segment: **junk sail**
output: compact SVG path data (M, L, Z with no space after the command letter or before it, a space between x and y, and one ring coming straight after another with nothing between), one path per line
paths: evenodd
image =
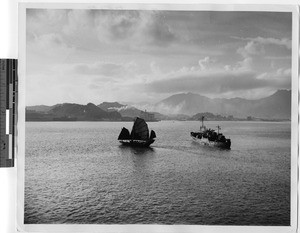
M151 139L156 138L156 133L152 130L151 129L150 138Z
M123 127L119 135L118 139L122 144L126 145L135 146L146 147L153 143L156 136L155 132L151 129L150 138L149 137L149 131L148 126L144 119L137 117L134 122L134 124L132 128L131 133L129 133L129 130Z
M129 130L124 127L123 127L120 134L118 138L118 140L130 140L131 138Z
M139 140L145 140L149 139L149 130L147 125L143 118L139 118L137 117L132 128L132 129L131 133L132 139Z

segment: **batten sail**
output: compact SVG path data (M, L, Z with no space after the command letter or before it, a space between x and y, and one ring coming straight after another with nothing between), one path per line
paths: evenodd
M148 126L144 119L137 117L135 121L132 129L131 134L132 139L137 140L148 140L149 138L149 131Z
M151 129L150 138L149 137L149 131L148 126L144 119L137 117L134 122L131 133L127 129L123 127L118 138L119 142L123 144L123 145L137 147L149 147L155 140L156 136L155 132Z
M151 130L150 135L150 139L152 139L156 138L156 134L155 131Z
M129 130L127 128L123 127L119 135L118 140L130 140L131 138Z

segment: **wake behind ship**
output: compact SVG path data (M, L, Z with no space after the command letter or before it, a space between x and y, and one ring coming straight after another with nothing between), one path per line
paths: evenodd
M203 122L204 120L204 116L202 116L202 124L200 128L200 131L196 132L191 132L190 134L193 139L203 145L205 145L222 148L226 149L230 149L231 145L231 140L226 138L222 133L219 133L220 127L221 126L217 126L218 130L218 132L212 129L207 129Z
M123 127L119 135L118 140L124 145L126 145L136 147L147 147L151 145L155 140L156 136L155 132L152 129L149 137L149 131L148 126L144 119L137 117L134 122L131 132L131 134L127 128Z

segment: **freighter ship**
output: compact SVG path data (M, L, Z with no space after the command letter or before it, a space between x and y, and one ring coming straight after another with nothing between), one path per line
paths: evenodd
M190 134L193 139L198 142L202 145L217 147L226 149L230 149L231 145L231 140L226 138L223 134L218 131L221 129L220 126L217 126L217 133L215 130L211 129L207 129L205 125L204 124L204 116L202 116L202 124L200 127L200 131L195 132L191 132Z

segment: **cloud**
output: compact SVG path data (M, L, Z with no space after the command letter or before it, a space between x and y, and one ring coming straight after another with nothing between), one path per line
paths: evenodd
M208 57L206 57L203 59L199 60L199 63L198 61L201 70L205 70L206 69L212 64L216 62L213 58L212 60L211 58L207 56Z
M147 38L149 38L149 43L159 46L166 46L170 44L176 40L179 39L177 35L173 32L170 26L159 17L154 17L157 15L154 15L150 21L145 25L146 27L141 31L145 32L146 39ZM159 14L157 11L155 14Z
M291 45L292 45L291 39L285 38L280 39L272 38L268 38L259 37L255 38L248 38L251 40L255 42L256 42L267 45L269 44L274 45L283 46L290 50L291 49Z
M292 43L291 39L287 38L277 39L278 38L274 38L268 37L270 38L258 37L254 38L246 37L247 38L237 37L234 36L231 38L235 39L247 41L259 43L265 45L276 45L285 47L285 48L290 50L291 48Z
M27 42L27 46L28 54L31 55L38 54L41 56L51 57L55 59L56 57L58 60L65 59L71 53L75 51L75 48L67 44L61 35L56 33L50 33L48 34L36 35L32 37L30 41Z
M161 103L156 105L151 108L148 107L147 109L151 110L149 111L153 111L160 112L166 114L178 114L183 112L184 107L186 107L186 102L184 101L174 106L169 106L171 105Z
M36 46L40 47L44 47L45 48L50 46L51 47L67 47L62 38L59 34L51 33L49 34L44 34L40 36L38 36L34 38L34 43L35 41Z
M114 41L122 41L131 37L135 35L135 30L139 27L140 23L140 15L135 11L111 11L101 10L94 13L94 23L96 31L99 41L108 43Z
M161 47L162 46L167 46L173 43L178 36L173 32L170 26L163 19L162 12L156 11L116 10L70 10L67 14L67 19L63 28L63 33L69 36L80 35L85 35L87 38L95 35L99 43L119 45L133 46L136 49L141 47L141 45L148 45Z
M291 77L291 69L290 68L286 69L281 68L276 71L276 75L280 76L279 77L283 76L284 77Z
M232 69L235 70L248 71L253 70L253 58L251 57L246 57L241 61L237 62L237 65Z
M205 94L225 94L231 92L235 92L252 90L260 88L286 88L290 87L290 77L287 72L280 72L284 75L274 74L269 74L263 78L262 76L258 77L256 73L251 71L230 71L218 70L220 71L205 72L207 73L199 72L191 72L186 74L168 78L163 80L156 81L146 84L146 90L157 93L167 93L190 92L190 91Z
M66 35L72 35L77 34L78 36L82 35L82 32L87 32L91 33L92 31L91 30L94 25L93 22L93 18L91 14L90 15L91 10L65 10L66 18L65 22L61 25L62 27L62 32ZM87 37L90 34L86 34Z
M245 59L249 58L258 57L263 57L267 54L270 53L275 50L274 47L269 48L269 46L277 46L285 49L289 51L290 51L291 47L291 40L286 38L279 39L273 38L265 38L261 37L251 38L246 38L234 37L232 38L248 41L246 45L244 47L240 47L237 49L237 53L242 55ZM282 52L284 51L281 51L280 57L282 57ZM274 56L272 57L276 57L278 56ZM271 56L265 56L269 57Z
M109 77L119 78L123 78L128 75L130 74L134 75L133 74L136 69L136 64L132 62L121 64L105 62L95 62L97 63L87 64L76 64L71 66L70 70L71 72L76 74L91 75L99 75Z
M124 54L140 53L140 52L152 54L157 53L161 54L161 50L165 50L165 54L178 52L182 54L182 47L172 46L181 40L177 31L165 20L164 16L165 12L161 11L154 11L146 10L142 11L132 10L103 10L71 9L65 10L51 9L47 10L33 9L27 13L27 39L28 43L35 42L33 38L43 36L50 33L59 35L64 43L70 47L78 49L76 51L95 53L99 52L105 56L111 56L117 53L120 57ZM44 50L40 48L39 53L42 54ZM52 50L49 46L47 49Z
M241 47L236 51L240 54L245 58L250 57L248 56L252 56L261 55L265 53L265 51L264 46L260 43L253 41L251 41L247 43L245 47Z
M160 68L157 64L157 63L153 61L153 62L150 63L150 68L152 73L156 75L161 75L162 73Z
M49 32L56 33L61 33L64 25L66 24L67 20L67 16L68 10L55 9L27 9L26 12L26 32L30 34L31 33L37 36L44 34L48 34Z
M245 41L247 41L246 45L237 49L237 54L240 54L243 58L243 60L238 62L236 66L231 69L249 70L260 69L265 69L262 65L267 63L263 60L282 60L283 56L285 58L289 57L286 55L290 54L291 44L291 40L284 38L280 39L259 37L253 38L247 38L233 37L233 38ZM228 71L229 69L231 67L227 67ZM274 68L274 61L273 65L271 64Z
M175 92L190 91L220 95L232 92L231 96L261 87L270 87L274 89L276 85L281 88L288 85L288 69L290 65L291 39L289 39L291 18L288 13L288 22L276 26L281 19L283 13L272 13L278 20L264 20L271 13L239 12L202 12L134 10L105 10L51 9L47 10L37 9L30 9L27 13L26 23L27 35L27 75L37 74L35 82L40 75L52 82L57 82L55 90L61 91L60 98L68 92L74 96L79 93L78 101L92 101L87 98L101 98L114 101L119 99L131 101L136 101L137 95L140 100L155 101ZM41 101L38 95L33 95L32 100ZM45 80L39 87L45 91ZM52 92L48 92L49 96L57 99Z
M74 65L73 69L74 73L80 74L95 75L114 76L121 73L123 69L123 66L115 64L109 63L97 63L92 65L84 64L80 64Z

